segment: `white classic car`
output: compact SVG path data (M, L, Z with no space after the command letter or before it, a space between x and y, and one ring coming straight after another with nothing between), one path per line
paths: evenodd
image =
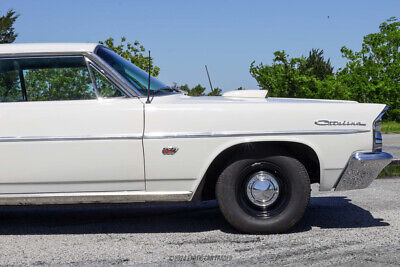
M197 201L217 199L222 213L228 222L240 231L248 233L279 233L287 230L300 220L309 202L311 183L318 183L320 190L347 190L367 187L390 161L392 156L382 151L382 139L380 131L381 118L387 106L381 104L365 104L349 101L290 99L266 97L267 91L258 90L230 91L219 97L189 97L169 87L151 76L148 89L148 74L105 47L97 44L1 44L0 52L0 205L76 204L87 203L123 203L157 201Z

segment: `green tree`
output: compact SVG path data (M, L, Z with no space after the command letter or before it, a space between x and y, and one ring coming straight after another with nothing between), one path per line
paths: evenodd
M362 102L387 103L390 107L387 115L388 119L400 121L400 21L395 18L391 18L379 25L379 32L369 34L364 36L362 46L360 51L356 52L344 46L341 50L342 56L348 60L345 68L339 72L338 78L348 87L350 98Z
M126 38L122 36L120 44L115 44L113 38L109 38L104 41L100 41L99 43L104 45L111 49L116 53L137 66L147 72L149 67L149 59L148 55L145 55L146 50L143 45L136 41L132 43L126 42ZM151 71L151 75L155 77L159 76L160 68L153 64L153 57L150 60Z
M187 95L192 96L206 96L204 95L211 96L221 96L222 89L218 88L213 88L215 89L209 92L210 93L205 94L206 88L202 86L199 84L192 88L189 87L188 84L180 85L179 87L175 82L173 86L173 87L181 90L187 93Z
M1 97L0 101L6 101L7 99L11 99L15 101L22 101L22 95L17 91L18 85L18 74L14 71L9 71L7 72L0 72L0 89ZM15 31L14 26L13 26L19 15L16 14L14 10L9 10L6 14L0 17L0 43L10 43L14 42L18 35Z
M305 57L305 62L299 66L301 73L316 77L321 80L325 79L326 77L334 75L333 71L333 67L330 62L330 59L325 60L324 56L323 55L323 50L317 49L312 49L309 53L308 57L306 59Z
M39 69L24 70L25 82L28 93L28 101L58 100L91 99L96 98L89 73L84 67L77 67L75 68L61 68Z
M10 43L14 42L18 35L15 31L14 26L13 26L15 22L19 16L14 10L9 10L6 14L0 17L0 43Z
M302 98L321 98L348 99L344 85L337 81L333 73L333 69L329 61L324 59L322 50L314 49L310 51L308 57L291 58L283 51L278 51L274 52L274 57L272 65L265 65L262 63L256 66L254 61L251 63L250 70L251 75L256 79L260 88L269 90L268 95L272 96Z
M215 88L208 93L207 96L221 96L222 91L223 90L217 87Z
M190 91L190 88L188 84L181 85L179 86L175 81L172 86L172 87L183 91L187 93Z
M203 87L199 84L197 85L190 90L189 95L194 96L203 96L206 89L207 88Z

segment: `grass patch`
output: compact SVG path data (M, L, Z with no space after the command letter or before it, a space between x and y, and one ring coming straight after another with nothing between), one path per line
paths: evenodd
M382 123L382 132L385 133L400 133L400 122L392 121L387 121Z
M385 178L389 177L400 176L400 167L399 165L395 165L393 166L389 165L384 169L382 171L379 175L378 178Z

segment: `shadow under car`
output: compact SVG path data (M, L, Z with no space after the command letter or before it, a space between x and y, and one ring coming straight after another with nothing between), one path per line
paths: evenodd
M35 235L76 234L121 233L150 233L199 232L215 230L220 230L224 232L238 234L224 219L218 208L217 201L209 201L198 204L192 203L147 204L135 205L128 204L114 205L52 206L0 207L0 235ZM339 197L312 197L308 208L303 218L289 233L308 231L313 227L328 228L362 228L384 226L390 225L381 219L373 217L370 212L356 205L352 204L350 199L341 196Z

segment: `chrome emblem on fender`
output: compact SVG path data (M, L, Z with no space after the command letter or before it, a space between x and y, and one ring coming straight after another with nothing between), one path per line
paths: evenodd
M341 121L337 121L321 120L317 120L319 121L315 121L315 124L319 126L366 126L366 124L362 122L357 122Z
M178 148L176 147L168 146L170 147L166 147L162 149L162 154L165 155L174 155L178 150Z

